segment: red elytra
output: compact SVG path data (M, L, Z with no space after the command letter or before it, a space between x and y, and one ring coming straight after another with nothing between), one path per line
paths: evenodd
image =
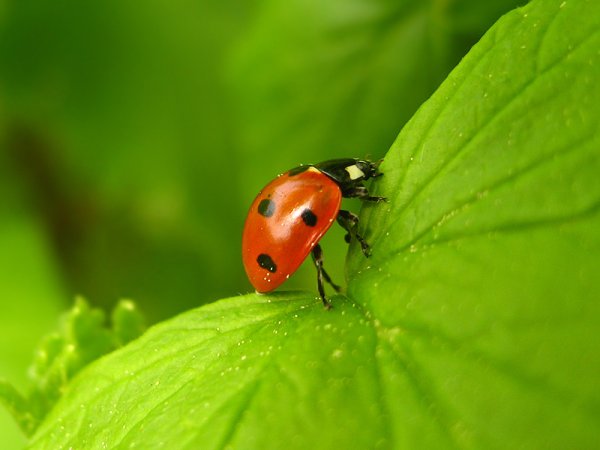
M296 271L335 220L341 204L342 194L338 185L331 179L315 168L312 168L293 177L286 173L278 177L266 186L255 199L251 206L242 237L243 261L250 282L258 292L268 292L278 287ZM263 257L263 268L258 262L260 255L268 255ZM314 225L307 225L306 220L310 221L315 216ZM261 213L258 208L262 201L264 206Z
M323 268L322 253L318 242L336 219L347 231L346 242L354 238L359 242L365 255L369 257L370 247L358 233L358 217L348 211L340 210L342 197L355 197L366 201L379 202L386 198L370 196L362 181L382 174L378 170L379 163L347 158L328 161L318 164L297 167L279 176L265 187L252 202L245 224L242 239L242 259L248 277L255 290L262 293L271 291L279 286L294 273L311 252L317 268L319 294L325 306L330 306L324 292L323 280L328 281L338 292L340 287L333 283Z

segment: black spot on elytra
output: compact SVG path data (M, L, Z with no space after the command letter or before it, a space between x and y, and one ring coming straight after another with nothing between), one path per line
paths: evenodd
M275 210L275 202L270 199L262 199L258 206L258 213L265 217L271 217L273 214Z
M277 267L275 263L271 257L267 254L259 254L257 258L257 262L259 266L267 270L272 273L276 273Z
M317 216L308 208L303 211L301 215L302 219L307 226L313 227L316 225L317 221Z
M304 166L299 166L290 170L287 175L291 177L297 175L304 172L310 168L312 166L308 165L302 165Z

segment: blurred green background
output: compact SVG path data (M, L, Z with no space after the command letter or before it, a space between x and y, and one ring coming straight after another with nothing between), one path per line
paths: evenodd
M259 189L278 173L299 164L346 156L381 158L404 124L497 17L525 1L491 0L369 1L365 0L209 1L184 0L132 2L110 0L81 2L70 0L0 0L0 373L23 389L26 385L26 369L38 338L53 328L60 312L68 307L77 293L85 296L92 304L110 308L120 298L134 298L151 323L216 299L250 291L240 260L241 231L247 208ZM324 238L325 264L334 278L342 282L345 247L340 229ZM9 449L25 442L4 410L0 410L0 434ZM315 274L309 262L284 287L315 290Z

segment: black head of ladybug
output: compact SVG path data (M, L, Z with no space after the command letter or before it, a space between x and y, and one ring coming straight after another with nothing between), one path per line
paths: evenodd
M364 200L376 202L386 200L382 197L378 197L370 196L367 190L363 185L363 181L383 175L378 168L382 161L374 162L365 160L350 158L325 161L313 166L335 181L339 186L344 197L352 197Z
M365 180L382 175L378 169L380 162L372 162L365 160L347 158L327 161L314 165L314 167L336 181L344 193L353 187L359 185Z

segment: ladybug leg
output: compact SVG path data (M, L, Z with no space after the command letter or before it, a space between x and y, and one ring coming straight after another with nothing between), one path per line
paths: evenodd
M344 191L343 192L343 196L349 198L357 198L363 201L376 202L376 203L384 201L388 201L386 197L376 196L371 196L368 191L366 187L362 185L358 185L350 188Z
M347 231L345 238L346 242L349 244L353 236L360 243L363 254L367 257L369 257L371 253L370 246L366 241L358 232L358 224L359 220L357 215L349 211L343 210L338 211L337 219L338 223Z
M329 283L336 292L341 292L342 288L338 285L334 283L323 267L322 270L323 277L327 283Z
M340 292L340 287L333 282L323 267L323 260L322 249L319 244L316 244L312 251L313 260L317 270L317 274L318 290L323 303L326 309L331 309L331 304L328 300L325 295L324 284L324 280L330 284L336 291L336 292Z

